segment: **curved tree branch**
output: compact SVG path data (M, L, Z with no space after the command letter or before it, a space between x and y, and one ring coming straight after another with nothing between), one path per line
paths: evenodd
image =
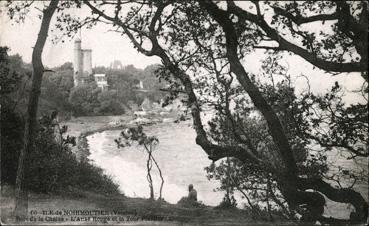
M357 221L361 222L365 222L368 216L368 204L366 200L357 192L353 190L348 188L344 188L338 189L334 188L329 184L320 178L312 178L308 179L304 178L299 178L299 187L304 190L311 189L318 191L324 194L330 199L338 202L347 203L351 203L355 208L356 212L352 218Z
M313 53L303 48L288 41L284 38L274 29L269 26L265 20L235 5L234 1L230 1L228 4L228 12L237 15L240 19L252 22L256 24L266 33L268 37L275 41L277 41L279 45L278 49L292 52L298 55L303 58L310 63L317 67L327 71L340 72L363 72L367 71L367 62L359 62L341 63L329 61L320 58ZM226 12L222 10L224 13Z
M154 54L153 48L152 50L147 50L143 48L141 44L137 41L133 34L131 33L129 28L120 20L117 18L111 17L107 15L102 11L97 8L91 4L88 0L84 0L83 2L91 9L93 13L97 14L107 20L113 22L118 25L122 28L124 32L129 38L133 43L134 45L139 51L148 56L153 56Z

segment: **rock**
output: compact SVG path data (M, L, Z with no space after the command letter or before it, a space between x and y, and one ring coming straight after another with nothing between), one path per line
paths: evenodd
M115 126L119 124L120 123L116 121L112 121L107 124L110 126Z
M172 118L165 118L164 117L163 122L174 122L174 119Z
M300 220L302 217L302 215L298 213L297 213L293 216L297 219Z
M150 124L153 122L149 119L145 118L138 117L140 118L137 118L131 121L129 124L133 124L144 125Z
M145 116L147 116L148 113L145 111L135 111L134 114L136 117Z

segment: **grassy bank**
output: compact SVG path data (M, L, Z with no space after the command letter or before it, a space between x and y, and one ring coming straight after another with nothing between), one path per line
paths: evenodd
M168 203L161 201L155 201L139 198L128 198L121 195L108 196L89 192L81 191L83 197L74 197L38 194L30 194L29 201L29 218L37 219L32 223L47 225L53 224L72 225L81 224L94 225L98 224L113 225L207 225L274 225L278 224L289 225L293 224L290 222L283 222L278 219L272 222L266 218L253 216L249 211L237 209L220 209L204 206L200 208L190 208ZM8 224L12 223L10 216L11 211L14 206L14 201L8 193L7 197L1 196L1 218L4 223ZM30 221L23 224L30 224ZM89 214L93 212L98 214Z

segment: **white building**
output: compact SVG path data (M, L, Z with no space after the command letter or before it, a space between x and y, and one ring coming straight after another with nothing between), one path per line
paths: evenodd
M107 90L108 86L106 74L94 74L95 81L98 87L101 88L102 91Z

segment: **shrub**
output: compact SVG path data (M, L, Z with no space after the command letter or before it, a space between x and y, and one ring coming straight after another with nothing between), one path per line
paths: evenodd
M12 112L10 108L5 105L3 105L1 109L1 182L4 183L15 184L16 173L17 169L17 164L19 153L19 151L22 147L22 141L24 128L24 124L23 119L19 114Z
M84 116L94 114L94 109L98 107L99 107L98 94L102 91L92 82L84 84L83 84L77 87L74 87L71 91L69 98L69 103L71 104L73 113L77 116Z
M70 147L74 142L74 138L71 137L61 138L67 127L60 128L55 122L55 113L54 116L43 116L39 121L38 131L35 143L35 149L28 155L25 179L27 186L29 190L38 193L48 193L59 194L69 192L73 189L96 192L102 194L119 194L118 185L114 183L110 177L104 174L103 170L86 160L82 161L78 161L72 152ZM9 111L3 111L2 115L6 121L1 124L2 128L2 149L1 156L2 160L1 169L2 173L1 182L15 185L15 177L19 152L22 147L23 124L16 115Z
M94 110L97 114L108 115L117 115L125 113L124 109L119 101L118 102L117 92L113 90L108 90L110 91L104 91L98 94L99 107L95 108L95 110Z
M196 201L192 200L187 197L183 197L176 203L180 206L188 208L198 208L205 207L205 205L201 202Z

